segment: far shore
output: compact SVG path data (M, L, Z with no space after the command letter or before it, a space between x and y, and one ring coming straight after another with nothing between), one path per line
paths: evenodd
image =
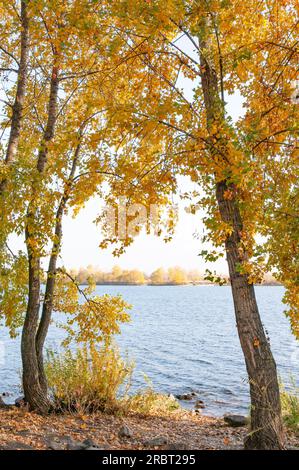
M165 286L171 287L186 286L219 286L219 284L215 283L208 282L202 281L195 283L189 282L191 283L146 283L148 282L142 283L134 283L116 282L110 281L112 282L97 282L95 286L154 286L158 287ZM261 284L255 284L255 286L269 287L273 287L282 286L282 284L272 282L268 283L266 282ZM226 287L231 285L228 281L227 283L219 287ZM80 285L89 285L88 282L81 282Z

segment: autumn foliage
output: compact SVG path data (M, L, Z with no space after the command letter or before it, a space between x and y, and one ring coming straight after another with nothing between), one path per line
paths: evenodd
M79 282L63 265L61 258L64 216L77 214L92 197L99 197L114 208L122 198L147 208L152 204L167 208L178 188L178 175L187 176L199 189L190 195L190 205L204 209L205 234L202 241L214 244L214 251L203 255L208 262L226 254L239 335L248 373L251 396L251 431L246 440L246 448L283 449L284 441L276 366L260 317L253 286L262 280L266 271L273 271L286 288L285 298L293 332L299 335L298 239L298 105L294 91L298 62L298 6L296 0L270 0L257 3L252 0L133 0L111 1L75 0L71 2L32 0L9 2L1 0L0 11L3 27L0 32L1 115L0 180L1 215L0 224L0 317L14 335L18 327L22 327L23 390L30 408L46 414L51 408L43 356L44 346L53 311L62 311L70 315L67 326L69 337L93 347L97 342L106 342L128 319L128 305L121 297L93 296L93 283L82 289ZM100 215L96 221L103 236L102 248L113 245L118 256L134 241L134 236L109 236ZM231 119L227 104L231 95L240 97L244 110L239 119ZM178 269L167 273L173 284L183 283L186 275ZM177 220L170 216L165 239L171 238ZM23 243L18 253L11 249L13 236ZM157 285L165 275L159 269L151 276ZM133 272L129 276L143 283L142 273Z

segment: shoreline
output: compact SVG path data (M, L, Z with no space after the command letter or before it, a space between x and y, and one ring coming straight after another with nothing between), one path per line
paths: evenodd
M118 416L101 413L90 415L69 414L41 416L23 409L14 408L8 409L0 409L0 450L162 450L242 450L244 438L246 434L246 427L232 427L226 424L223 419L199 415L183 410L160 416L131 414L126 416ZM296 449L299 445L299 438L287 431L287 447Z

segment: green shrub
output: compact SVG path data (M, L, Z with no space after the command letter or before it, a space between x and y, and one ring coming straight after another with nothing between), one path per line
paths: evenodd
M100 348L92 347L87 348L86 346L78 349L74 352L67 348L64 352L58 355L49 351L46 363L46 372L50 391L54 402L54 406L57 411L77 412L82 414L100 411L110 412L114 412L117 408L119 404L118 399L118 393L121 385L124 389L123 393L126 394L130 381L133 369L133 365L121 358L119 351L115 346L109 345Z

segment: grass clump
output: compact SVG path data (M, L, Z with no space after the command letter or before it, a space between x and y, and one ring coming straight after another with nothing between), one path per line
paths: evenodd
M290 390L286 390L282 385L281 390L281 397L282 413L284 421L287 427L298 434L299 434L299 389L294 384Z
M174 397L155 392L151 385L133 395L129 394L134 365L131 362L122 358L119 351L114 345L110 344L97 348L93 346L78 348L75 352L67 347L61 354L56 354L52 351L48 352L48 356L45 365L49 388L52 396L54 408L57 412L69 412L83 414L102 412L113 414L127 415L132 413L144 415L168 415L181 407Z
M142 390L136 394L130 397L127 397L123 402L123 407L129 412L136 413L144 415L157 415L162 416L168 415L173 412L179 409L181 407L173 395L167 395L155 392L152 387L149 387L144 390Z
M46 372L50 391L51 391L55 409L59 411L74 412L85 414L99 411L104 412L113 413L119 406L119 401L118 394L120 387L128 388L130 382L133 369L133 365L121 357L119 351L115 346L110 345L106 345L98 349L95 346L79 348L74 352L67 348L64 352L58 355L52 352L48 352L48 357L46 363Z

